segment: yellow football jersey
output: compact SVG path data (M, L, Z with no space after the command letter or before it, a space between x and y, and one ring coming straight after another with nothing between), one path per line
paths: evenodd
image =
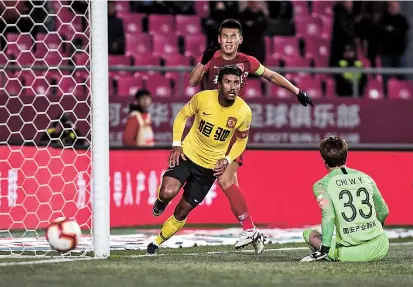
M252 119L252 113L250 108L243 99L237 97L233 105L229 107L223 107L218 103L218 90L204 90L194 96L180 111L176 117L173 130L173 138L174 144L181 142L182 136L186 121L190 117L195 116L194 122L188 134L183 141L182 146L185 155L192 161L198 165L209 169L213 169L219 159L224 158L229 146L231 139L236 131L241 135L237 142L240 141L238 145L234 144L228 156L231 162L244 151L248 137L248 132Z

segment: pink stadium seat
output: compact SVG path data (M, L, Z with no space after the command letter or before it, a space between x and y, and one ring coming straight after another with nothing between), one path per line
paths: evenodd
M152 39L151 35L147 34L137 34L139 35L131 34L126 34L126 53L130 53L133 54L137 53L141 53L143 54L152 52Z
M307 6L307 1L303 1L295 0L291 2L293 3L294 11L295 19L296 19L303 16L307 16L309 15L308 4Z
M26 51L31 50L31 49L33 45L33 41L32 37L28 34L27 33L23 34L12 33L8 33L6 37L7 41L7 52L9 52L13 53L17 55L20 51Z
M159 66L160 64L160 57L152 54L132 54L132 56L134 60L134 65L137 66Z
M77 65L86 66L90 64L90 58L89 54L88 54L84 52L79 52L75 54L74 58Z
M322 33L322 37L328 39L326 40L330 40L332 36L333 20L333 18L331 17L325 16L321 16L319 17L322 22L323 26Z
M166 54L162 56L165 61L165 65L168 66L190 66L191 64L190 58L184 56L179 54Z
M117 81L118 95L121 96L134 96L138 90L142 88L143 86L142 79L137 77L129 76L127 77L120 77Z
M202 33L200 19L198 16L177 15L175 19L176 19L176 30L178 35L197 35L201 33Z
M401 80L393 79L393 78L388 81L388 94L389 98L398 99L409 99L409 100L413 99L413 86L412 81L406 80Z
M44 57L44 61L48 66L52 66L67 65L69 60L70 56L64 54L57 51L49 51Z
M37 77L34 81L32 88L35 96L44 95L51 95L51 89L49 88L49 84L45 77Z
M266 53L265 64L265 66L270 67L276 67L280 66L280 60L269 53Z
M370 99L376 100L377 99L382 99L384 98L383 87L381 82L376 79L372 78L370 78L367 83L366 87L365 88L364 97Z
M188 56L192 56L196 58L196 59L205 51L206 47L206 37L203 35L189 35L185 37L185 54Z
M325 77L323 80L325 84L326 88L326 97L330 98L334 98L336 97L336 93L335 80L333 78L329 77Z
M310 65L310 60L297 55L293 55L289 57L285 57L281 59L284 63L286 67L309 67Z
M5 93L6 91L9 96L16 96L21 95L23 88L22 90L22 85L19 80L15 78L11 78L11 79L4 80L5 84L4 87Z
M47 51L51 49L55 50L64 51L62 40L62 39L57 32L51 32L47 34L37 34L36 39L36 55L44 55Z
M122 65L126 66L130 66L131 64L131 60L129 56L115 55L109 55L109 66Z
M39 73L36 74L36 72L32 70L20 70L16 76L22 84L24 86L25 86L29 87L33 85L35 78Z
M316 63L316 66L326 67L329 63L330 47L330 42L327 40L323 38L319 37L313 37L313 39L311 40L307 40L305 46L306 44L306 57L308 57L314 59Z
M156 73L153 74L146 77L146 88L151 92L154 97L170 97L173 95L169 79L167 79L161 75Z
M297 35L302 36L307 39L310 39L315 36L321 35L322 31L322 22L319 18L311 16L307 16L309 17L299 17L295 19Z
M175 32L174 21L174 16L168 15L149 15L148 18L149 31L150 33L159 34L170 34Z
M76 83L77 85L75 78L74 78L70 76L60 77L58 84L58 95L62 95L73 94L75 93Z
M116 1L115 8L117 12L117 16L119 16L119 14L125 12L129 12L130 8L129 1Z
M270 97L273 97L283 99L292 99L294 95L294 94L287 90L279 86L270 84Z
M264 39L265 44L266 54L270 54L272 50L272 48L271 37L267 36L265 36Z
M277 37L273 37L273 52L276 53L276 57L282 56L286 56L288 57L299 54L299 47L298 38L294 37L281 37L275 36Z
M4 53L0 51L0 65L4 65L7 64L9 57Z
M309 93L310 96L314 98L318 98L323 97L322 86L321 78L317 77L303 76L305 77L297 77L297 84L300 88L301 89Z
M127 34L132 34L134 35L142 33L142 23L143 15L138 13L119 13L118 15L123 21L124 32Z
M173 54L177 53L178 42L177 38L174 34L170 36L162 35L157 35L153 37L153 51L154 53L159 55L168 54Z
M174 83L174 93L175 97L191 97L193 96L200 91L200 86L198 85L194 87L189 86L189 83L190 73L183 73L182 79L182 83L180 82L181 78L180 77L180 73L176 72L169 72L164 76L168 79L172 80ZM184 92L180 91L180 87L181 83L184 90Z
M24 66L29 66L33 65L36 60L36 59L32 52L30 51L23 51L17 56L16 60L19 65Z
M199 17L204 18L209 16L209 8L208 1L195 1L195 7L196 13Z
M70 23L73 28L78 32L82 32L83 28L82 23L82 19L81 19L83 16L76 15L73 11L68 8L64 7L61 7L59 11L57 11L57 15L56 28L57 28L61 27L63 23Z
M262 81L258 79L249 79L246 84L244 94L245 98L258 98L263 97L263 94L261 86Z
M335 3L335 1L322 1L318 0L312 2L312 8L313 14L318 15L325 15L332 16L333 12L333 7Z

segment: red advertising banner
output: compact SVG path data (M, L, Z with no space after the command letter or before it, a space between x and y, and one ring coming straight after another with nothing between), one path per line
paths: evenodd
M413 143L413 133L405 132L410 130L413 119L413 101L397 100L341 99L315 99L313 108L303 106L295 100L268 98L247 100L253 111L253 119L250 139L250 143L265 143L269 144L288 143L317 143L327 134L335 133L344 136L349 143ZM49 124L51 119L57 118L64 110L69 114L82 135L90 135L90 99L75 97L68 95L64 97L50 97L42 96L34 97L26 96L10 98L0 94L0 124L0 141L16 141L31 140L38 142L42 134ZM156 142L169 144L172 140L172 124L176 114L188 99L166 98L156 98L150 109ZM111 144L121 144L122 136L128 113L128 106L132 99L128 97L111 97L109 109L110 140Z
M59 216L74 217L83 228L89 228L91 218L90 173L91 169L89 152L69 149L0 146L0 230L43 228L52 219ZM240 185L247 197L251 213L255 222L280 227L301 227L307 225L319 224L321 215L312 193L312 184L327 173L317 151L290 151L248 150L245 156L245 164L239 171ZM152 216L152 205L155 200L162 175L167 165L168 150L110 150L110 209L111 227L118 227L160 224L171 214L181 194L173 201L161 217ZM390 225L413 225L413 152L383 152L351 151L347 165L365 172L373 177L389 207L390 214L386 223ZM214 184L206 198L191 214L188 223L232 224L236 222L226 197L217 184Z

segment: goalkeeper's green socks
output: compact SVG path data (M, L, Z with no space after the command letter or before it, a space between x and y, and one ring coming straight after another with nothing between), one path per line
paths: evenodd
M173 215L167 219L163 225L163 226L159 235L155 238L154 243L158 246L159 246L164 242L170 238L177 232L182 229L185 224L186 220L187 219L185 219L181 221L177 220Z

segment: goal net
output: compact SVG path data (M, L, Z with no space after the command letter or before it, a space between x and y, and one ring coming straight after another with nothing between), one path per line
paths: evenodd
M94 58L91 57L92 42L98 46L107 47L107 38L106 1L46 1L1 1L0 6L1 19L0 24L0 161L0 256L46 256L53 253L45 237L45 230L51 221L59 217L74 218L81 227L83 234L76 249L66 255L107 257L109 249L108 196L108 186L102 178L106 173L107 165L105 120L107 96L107 87L94 88L93 82L98 80L100 85L107 83L107 62L95 68L90 63L103 59L107 61L107 50L94 52ZM94 32L90 30L93 25L100 29L100 38L91 36ZM99 123L100 130L96 132L92 130L92 120ZM95 100L92 94L100 94ZM101 162L96 169L95 161ZM92 177L102 179L92 181Z

